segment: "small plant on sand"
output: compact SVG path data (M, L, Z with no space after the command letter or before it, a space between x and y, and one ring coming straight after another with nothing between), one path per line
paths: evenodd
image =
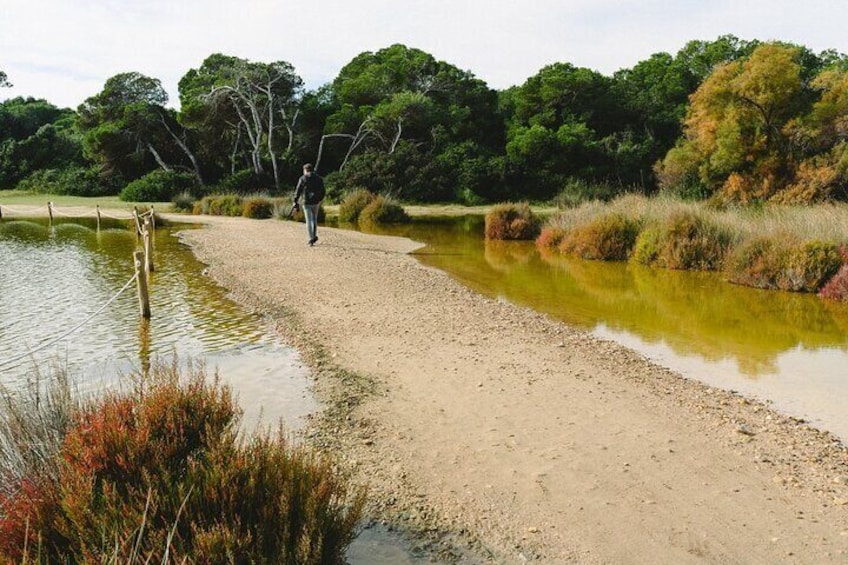
M240 196L232 194L218 195L211 198L209 206L209 214L213 215L234 217L243 215L243 200Z
M343 223L356 223L362 211L377 198L375 194L363 188L359 188L347 193L339 206L338 217L339 221Z
M364 494L335 470L333 464L301 446L291 446L282 431L257 433L248 438L240 438L237 427L240 415L228 388L206 378L202 370L189 369L187 378L176 362L154 368L155 377L130 394L111 393L74 411L52 458L44 460L41 468L6 477L0 496L0 559L4 562L45 563L146 563L150 562L233 563L343 563L345 550L354 537L364 502Z
M383 224L389 224L406 223L410 221L410 217L406 212L401 205L388 198L381 196L377 196L359 213L358 223L360 227L367 230Z
M269 198L257 196L245 199L243 205L243 216L248 218L259 219L265 219L273 217L275 205Z
M531 240L536 238L540 230L540 220L533 214L528 203L508 203L495 206L485 215L485 238L499 240Z
M182 212L192 212L197 201L187 190L179 193L172 198L172 204L175 211Z

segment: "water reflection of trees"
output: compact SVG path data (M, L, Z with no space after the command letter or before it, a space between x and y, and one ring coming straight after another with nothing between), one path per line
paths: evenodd
M653 269L631 264L594 262L559 257L546 259L547 264L573 278L574 285L557 285L568 292L556 291L562 301L580 302L581 311L594 310L596 323L603 323L613 329L630 332L649 342L663 341L680 355L696 354L712 362L733 357L742 373L753 376L775 372L779 354L796 347L812 350L824 347L846 347L846 313L844 308L829 306L814 296L752 289L728 284L716 273L696 273Z

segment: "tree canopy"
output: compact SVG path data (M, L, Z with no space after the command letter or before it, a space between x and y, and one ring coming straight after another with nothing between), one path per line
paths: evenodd
M45 180L48 171L75 171L68 179L86 178L85 191L116 192L124 185L155 172L176 175L198 195L214 191L283 193L295 181L302 163L313 162L326 178L331 199L358 187L412 201L451 201L470 203L522 200L607 198L624 191L669 191L691 197L711 197L743 202L769 199L790 202L846 198L848 175L848 86L846 57L831 50L816 54L805 47L781 42L744 41L728 34L713 41L691 41L675 54L661 52L609 76L562 61L546 65L522 84L497 92L474 75L421 50L400 44L355 55L328 84L307 91L291 63L284 61L260 62L214 52L179 81L179 111L168 106L168 97L159 80L134 71L117 74L75 111L59 109L43 100L15 98L0 104L0 187ZM4 72L0 72L0 86L11 86Z

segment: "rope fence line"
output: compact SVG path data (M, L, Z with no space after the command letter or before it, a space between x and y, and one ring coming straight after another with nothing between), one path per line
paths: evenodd
M40 344L27 352L16 356L6 360L0 361L0 368L8 366L17 362L66 338L84 326L102 312L124 292L127 290L132 283L137 281L138 273L134 273L124 286L117 292L96 311L76 326L65 332Z
M104 211L100 209L99 205L92 209L86 210L82 212L73 212L69 210L78 210L80 207L67 207L69 211L62 211L51 202L48 202L46 207L48 215L52 220L54 214L58 216L69 218L74 218L97 217L97 218L104 217L115 220L131 220L137 217L141 220L148 218L155 218L155 213L152 206L147 210L143 212L139 212L137 207L131 212L129 212L125 215L116 215ZM11 214L17 217L24 217L43 216L45 208L40 206L24 206L0 204L0 219L7 215Z
M137 287L139 302L140 316L145 319L150 319L149 281L150 273L154 271L153 260L152 232L155 228L155 213L152 206L146 211L141 214L136 206L131 216L124 218L103 214L97 205L94 211L97 218L97 226L99 231L101 215L118 220L134 219L137 234L142 238L143 245L141 250L135 251L133 255L134 274L121 289L108 300L96 311L80 323L69 330L36 346L26 352L6 360L0 360L0 370L25 358L66 338L84 326L103 311L135 282ZM57 211L50 201L48 204L48 212L52 224L54 213L70 218L80 218L90 216L92 212L87 212L80 214L68 214ZM0 220L2 220L4 210L10 210L24 214L34 212L40 212L44 209L38 207L20 208L6 206L0 209Z

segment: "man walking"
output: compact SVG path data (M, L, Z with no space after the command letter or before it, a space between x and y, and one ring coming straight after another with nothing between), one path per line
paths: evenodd
M308 163L303 166L303 175L299 178L296 188L294 199L296 206L302 194L304 200L303 207L309 239L308 243L311 247L318 241L317 232L317 222L319 206L325 195L324 183L322 178L313 170L313 166Z

